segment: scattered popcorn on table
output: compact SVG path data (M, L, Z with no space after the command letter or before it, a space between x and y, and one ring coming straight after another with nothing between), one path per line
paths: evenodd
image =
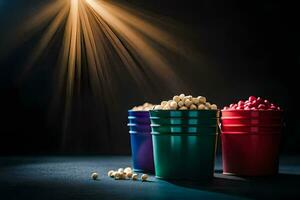
M125 180L127 177L125 172L121 172L123 173L120 173L120 178L121 180Z
M121 179L121 174L118 172L116 172L114 177L115 179L116 180L117 180Z
M141 176L141 180L144 181L146 181L148 179L148 175L146 174L142 174Z
M110 177L113 177L114 175L114 171L112 170L111 169L108 173L109 178Z
M132 172L127 172L129 173L126 173L127 178L132 178L132 174L133 176Z
M114 178L117 172L115 171L114 171L111 176L113 178Z
M176 95L171 99L173 100L163 101L162 101L160 105L157 105L152 108L155 110L201 110L216 110L218 109L216 104L211 104L211 103L207 101L206 97L201 96L195 97L194 97L190 95L185 96L184 94L179 94L181 95Z
M124 169L123 168L119 168L118 171L119 173L123 173L124 171Z
M132 180L136 181L137 179L138 181L138 173L137 175L136 173L132 175Z
M107 174L108 174L108 176L115 179L116 180L130 180L137 181L139 175L137 173L133 173L133 171L131 167L127 167L124 169L125 168L120 168L116 171L112 170L109 170ZM144 181L146 181L148 179L148 175L146 174L142 174L141 176L141 180Z
M132 172L132 169L130 167L126 167L124 170L125 173Z
M91 178L94 180L96 180L98 177L98 173L95 172L91 174Z

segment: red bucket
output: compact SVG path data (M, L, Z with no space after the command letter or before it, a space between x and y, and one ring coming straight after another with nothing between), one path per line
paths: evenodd
M282 124L281 118L258 118L240 117L222 117L222 123L225 124L239 124L244 125L253 126L261 124Z
M282 126L283 112L281 111L264 111L258 110L254 111L242 110L226 110L222 112L221 122L222 124L221 129L223 168L223 174L230 174L242 176L263 176L278 174L278 160Z
M240 117L252 119L254 118L257 119L280 119L280 121L283 117L283 111L264 110L222 110L222 118L231 117Z
M221 138L222 140L222 149L223 169L223 173L227 174L243 176L263 176L274 175L278 173L278 159L280 139L281 135L279 134L267 134L263 133L255 134L239 133L241 134L226 132L222 132Z
M263 133L270 133L268 134L276 133L280 133L281 131L281 125L273 125L265 126L267 125L261 126L249 126L234 124L235 125L231 125L225 124L227 125L222 124L222 131L227 132L239 132L256 133L258 134Z

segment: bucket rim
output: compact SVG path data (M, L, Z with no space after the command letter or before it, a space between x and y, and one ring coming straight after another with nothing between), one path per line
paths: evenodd
M149 113L149 111L143 110L139 111L130 109L127 111L130 113Z
M224 127L253 127L251 128L256 127L268 127L272 128L281 127L284 125L282 124L266 124L268 125L263 124L259 125L261 124L253 124L255 125L247 124L225 124L221 123L221 126Z
M231 120L240 119L245 119L254 120L269 119L282 119L282 117L269 117L263 116L265 117L258 117L260 118L249 116L251 117L245 116L231 116L223 117L222 115L221 120L223 119L228 120L229 118L229 120L233 119Z
M151 135L151 131L147 132L133 131L129 131L129 134L132 134L135 135L133 134L144 135L142 134L147 135Z
M149 116L128 116L128 119L149 119Z
M209 134L193 133L178 133L166 132L160 133L162 132L155 132L151 131L151 135L162 135L177 136L218 136L219 134L220 133Z
M254 132L227 132L221 131L220 135L222 136L223 135L281 135L283 134L279 131L280 132L267 133L269 132L258 132L260 133Z
M270 112L284 113L284 110L226 110L222 109L219 111L224 112L250 112L248 113L253 112L269 112L272 113Z
M207 126L203 125L202 126L196 125L185 124L181 125L177 125L169 124L171 125L161 124L155 124L151 123L150 126L153 127L162 127L177 128L216 128L218 127L217 123L216 125L211 125Z
M199 118L195 117L187 117L189 118L185 117L180 116L182 117L168 117L164 116L162 117L154 116L150 116L150 119L159 120L159 119L166 120L173 120L171 119L176 120L174 119L178 120L177 119L183 120L187 120L202 119L198 117ZM207 120L217 120L221 118L219 117L213 117L209 118L204 118Z
M149 124L138 124L128 123L127 126L131 127L131 126L135 127L136 126L142 126L140 127L145 126L147 127L150 126L150 122Z
M189 113L194 112L216 112L216 113L220 111L219 109L215 110L174 110L176 109L170 110L165 110L160 109L156 110L149 110L150 114L152 112L159 112L163 113L174 112Z

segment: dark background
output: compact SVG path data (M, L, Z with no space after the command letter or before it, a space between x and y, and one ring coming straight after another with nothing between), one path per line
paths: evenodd
M284 129L282 152L292 154L300 154L299 144L300 140L298 90L299 45L299 34L296 30L298 25L296 6L286 2L276 3L272 1L234 1L200 0L196 1L188 0L129 0L131 4L177 21L185 27L187 35L193 35L190 39L194 49L201 54L200 61L193 65L187 65L182 61L178 66L184 66L184 70L179 70L182 80L191 87L188 91L181 91L186 94L191 91L193 95L204 95L220 106L254 95L265 97L278 104L286 111L286 125ZM75 106L72 120L70 120L67 132L63 132L62 119L62 109L51 112L53 88L52 81L54 60L57 56L57 44L52 46L47 53L48 58L36 64L38 68L24 81L18 81L22 65L39 37L37 36L16 49L7 53L7 39L15 28L26 21L26 14L36 12L35 8L42 1L32 0L0 0L0 120L0 154L92 154L130 154L130 146L128 130L126 126L128 109L145 101L157 103L174 95L173 92L157 91L156 95L148 99L140 94L135 92L135 88L125 83L115 100L121 104L113 111L97 108L97 103L86 94L82 101L80 109Z

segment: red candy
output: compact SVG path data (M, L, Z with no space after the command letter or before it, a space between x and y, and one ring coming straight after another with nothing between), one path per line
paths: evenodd
M266 107L266 105L264 104L260 104L258 107L259 110L264 110Z
M236 104L230 104L230 106L229 107L225 106L223 110L271 110L276 111L276 110L280 111L281 110L280 107L272 103L266 99L264 99L260 97L251 96L245 101L241 100Z
M239 101L238 104L238 106L243 106L244 105L244 101Z
M259 97L255 100L259 103L262 103L263 101L264 100L260 97Z
M244 110L251 110L251 108L247 106L247 107L244 108Z
M248 102L251 102L257 99L255 98L257 97L251 96L250 96L248 100L250 101Z
M253 102L252 100L252 104L251 102L252 107L256 107L260 104L256 101L258 100L254 100Z

